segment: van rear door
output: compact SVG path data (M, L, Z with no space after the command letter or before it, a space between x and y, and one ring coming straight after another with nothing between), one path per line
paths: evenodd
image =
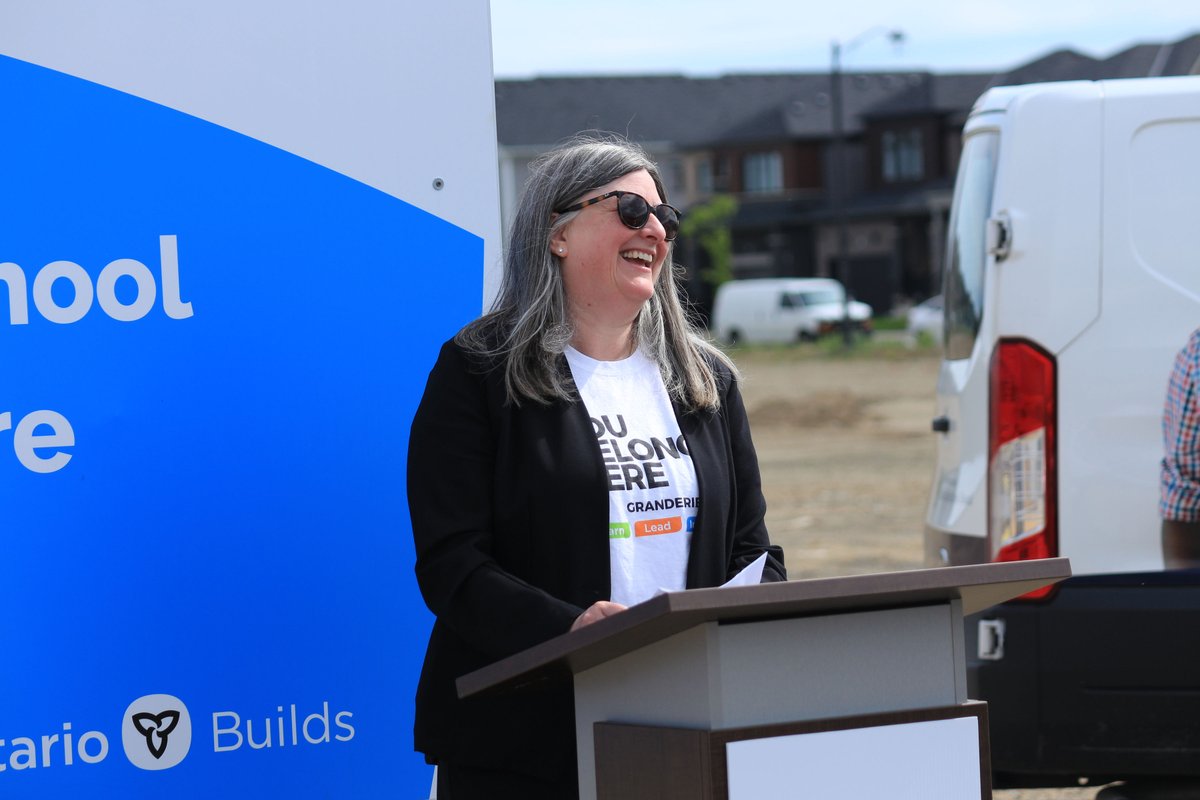
M980 98L964 131L964 144L953 202L943 276L945 302L944 359L938 385L938 460L926 523L926 559L936 565L1052 555L1055 522L1053 462L1056 442L1052 416L1041 423L1025 416L1039 390L1034 385L1016 384L1017 405L1009 404L1006 418L997 416L1003 408L991 387L993 376L1023 380L1039 375L1050 382L1041 393L1053 404L1056 361L1099 315L1102 105L1099 85L1090 81L993 89ZM989 435L993 427L1007 438L1002 441Z
M991 349L988 339L980 336L984 318L988 255L985 234L992 207L1000 140L999 113L976 116L972 130L966 134L955 188L943 274L944 312L943 343L944 355L937 386L938 401L934 429L939 432L937 465L927 518L926 562L935 565L986 562L987 394L987 364Z

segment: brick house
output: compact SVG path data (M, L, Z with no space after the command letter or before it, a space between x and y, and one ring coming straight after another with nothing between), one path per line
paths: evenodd
M734 194L740 206L732 225L735 277L798 276L841 276L836 260L839 227L830 198L832 146L831 77L827 72L689 78L680 75L546 78L496 81L502 218L507 222L520 193L529 159L580 131L616 131L643 145L659 163L670 200L684 211L716 193ZM847 274L852 292L882 314L940 291L940 265L963 124L975 99L989 87L1047 81L1200 74L1200 33L1168 44L1134 46L1102 60L1067 50L1053 52L1003 73L858 72L842 74L844 149L843 209L847 234ZM689 269L689 291L702 309L711 300L711 289L698 278L705 254L681 237L677 259Z

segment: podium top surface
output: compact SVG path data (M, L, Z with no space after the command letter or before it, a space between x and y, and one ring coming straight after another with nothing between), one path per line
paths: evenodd
M963 615L974 613L1071 576L1068 558L1053 559L984 564L771 583L740 587L697 589L662 594L576 631L569 632L463 676L456 681L460 698L512 687L552 677L567 677L706 622L732 623L923 605L961 600Z

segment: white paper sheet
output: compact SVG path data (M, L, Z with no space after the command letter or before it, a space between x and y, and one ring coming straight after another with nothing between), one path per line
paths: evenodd
M718 588L752 585L761 583L762 576L767 555L765 552L745 567L736 575ZM654 597L671 591L660 587Z
M724 588L736 586L740 586L753 585L761 583L765 562L768 554L764 552L756 559L745 567L736 575L719 588Z

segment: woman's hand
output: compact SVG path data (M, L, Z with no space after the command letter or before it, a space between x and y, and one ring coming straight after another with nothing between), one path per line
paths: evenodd
M577 617L569 630L574 631L593 623L603 618L614 615L626 609L626 606L609 601L597 601Z

